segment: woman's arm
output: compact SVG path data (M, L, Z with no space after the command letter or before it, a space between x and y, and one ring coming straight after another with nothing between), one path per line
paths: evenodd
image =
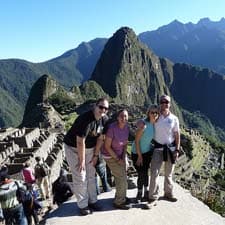
M140 147L140 140L142 136L144 129L145 128L139 128L136 133L135 138L135 144L136 152L138 156L138 158L136 162L137 167L138 166L142 165L143 161L142 155Z
M106 135L105 142L105 148L107 151L111 156L113 158L118 161L119 161L119 158L118 157L111 147L112 142L112 138L111 138L107 136Z

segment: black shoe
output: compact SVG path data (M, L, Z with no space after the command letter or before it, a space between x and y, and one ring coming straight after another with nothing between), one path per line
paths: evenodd
M178 199L171 195L164 195L164 197L163 198L168 201L172 202L176 202Z
M100 206L96 201L95 203L89 204L89 207L95 211L101 211L102 210L102 206Z
M80 208L80 215L84 216L88 215L92 213L90 209L87 207L83 208Z
M114 202L113 206L118 209L127 210L128 210L132 207L130 205L125 203L123 204L115 204Z
M147 204L143 204L141 208L141 209L146 210L151 209L151 205Z
M152 206L156 206L157 204L157 199L148 199L148 204L150 204Z
M127 197L125 199L125 204L131 204L132 203L132 199L131 199Z
M147 190L144 194L144 195L141 199L142 202L147 202L149 200L148 196L148 192Z

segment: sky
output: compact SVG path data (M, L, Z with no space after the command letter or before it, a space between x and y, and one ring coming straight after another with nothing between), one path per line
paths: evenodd
M75 48L83 41L87 42L98 37L103 38L110 38L120 27L127 26L132 28L137 35L143 32L148 31L155 30L161 26L166 25L176 19L183 23L191 22L196 23L202 18L208 17L213 21L218 21L225 16L225 0L127 0L0 0L0 59L17 58L27 60L31 62L42 62L56 57L67 51Z

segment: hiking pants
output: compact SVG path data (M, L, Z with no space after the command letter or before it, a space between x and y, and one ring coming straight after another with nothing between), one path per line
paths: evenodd
M44 199L48 198L49 196L50 198L50 188L49 183L48 176L44 176L46 177L37 178L37 180L36 181L41 193L41 197Z
M88 204L92 204L96 202L97 202L97 195L95 177L95 172L96 172L95 168L91 162L92 158L93 158L94 148L86 148L85 151L85 170L84 170L80 172L79 169L79 161L78 152L77 148L64 144L66 159L69 165L72 174L74 193L76 197L77 201L77 204L79 208L84 208L88 206Z
M113 176L114 176L115 182L116 191L115 196L114 203L118 205L123 204L126 202L126 197L127 187L128 189L127 180L126 167L127 166L118 164L118 162L113 158L105 159L106 163L110 169Z
M162 167L163 159L163 151L157 150L155 149L152 157L150 169L151 171L150 183L149 192L149 199L157 199L158 197L158 189L159 189L158 185L158 181L161 165ZM174 170L175 164L172 164L169 156L167 160L167 161L164 162L165 169L164 174L164 194L168 196L173 196L173 187L172 174Z

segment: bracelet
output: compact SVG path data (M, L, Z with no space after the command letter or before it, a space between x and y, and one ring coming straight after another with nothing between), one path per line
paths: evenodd
M95 155L93 156L98 158L99 156L94 154Z

